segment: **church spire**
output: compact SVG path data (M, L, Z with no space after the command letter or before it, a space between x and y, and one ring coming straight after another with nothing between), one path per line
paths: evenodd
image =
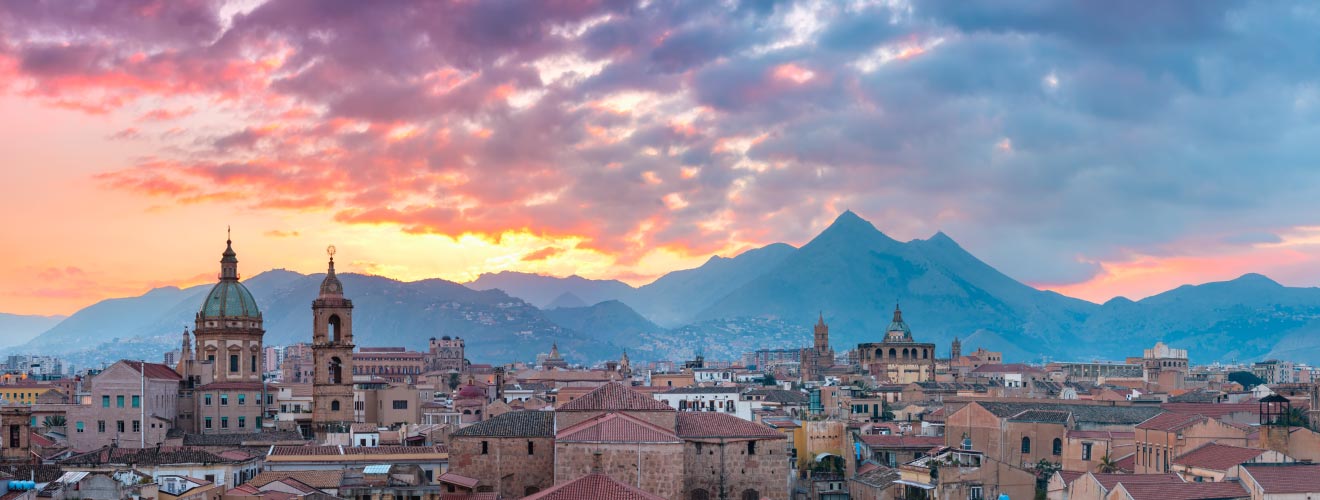
M237 270L238 261L236 257L236 252L233 250L230 229L227 228L226 250L222 254L220 280L238 280L239 276Z
M342 297L343 293L343 287L335 272L334 261L334 256L336 252L336 248L332 245L327 247L327 252L329 259L327 273L320 287L320 297Z

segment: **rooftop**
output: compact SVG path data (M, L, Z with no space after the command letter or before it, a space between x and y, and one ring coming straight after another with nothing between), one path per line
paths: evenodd
M1151 484L1122 481L1119 486L1134 500L1224 500L1251 497L1239 481Z
M555 442L625 443L682 443L678 436L666 429L622 413L610 413L579 423L559 431Z
M658 496L615 480L603 474L597 473L592 473L574 480L558 484L538 493L525 497L524 500L579 500L583 499L608 500L663 500L663 497Z
M1158 407L1093 405L1083 404L1055 403L1045 401L1037 402L1011 402L977 401L973 403L1002 418L1012 417L1027 410L1047 410L1064 411L1072 414L1075 423L1108 424L1138 424L1161 412Z
M1210 443L1201 446L1173 459L1173 464L1221 471L1225 471L1233 467L1254 460L1268 450L1223 445L1215 443Z
M1247 464L1243 466L1244 475L1249 475L1262 489L1267 494L1286 494L1315 493L1320 492L1320 464L1305 464L1292 463L1288 464Z
M600 411L617 410L640 411L677 411L665 403L657 400L650 396L630 389L616 382L610 382L560 406L556 411Z
M786 438L785 434L768 426L742 419L731 415L714 412L678 412L677 417L677 435L683 438L739 438L762 439L782 439Z
M543 411L515 411L505 413L454 432L451 436L460 437L480 436L485 437L554 437L554 413Z

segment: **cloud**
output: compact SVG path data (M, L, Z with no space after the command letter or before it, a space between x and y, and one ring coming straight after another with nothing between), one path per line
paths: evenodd
M417 234L476 235L496 242L507 232L525 232L580 241L581 248L615 256L621 275L650 251L698 255L776 241L801 243L847 206L898 237L924 237L942 228L1012 276L1041 284L1086 283L1135 255L1171 259L1250 248L1291 227L1317 225L1317 156L1320 11L1305 3L1171 2L994 2L941 0L864 6L807 2L407 2L375 3L268 2L237 15L211 2L85 2L64 10L39 3L0 4L0 66L21 94L47 104L129 120L141 137L161 137L160 149L132 165L107 165L101 185L175 202L235 204L265 212L320 212L343 224L386 226ZM523 257L552 257L549 246Z

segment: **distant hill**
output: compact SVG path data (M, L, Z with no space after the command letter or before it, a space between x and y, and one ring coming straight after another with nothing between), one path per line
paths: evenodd
M620 281L614 280L593 280L574 275L562 278L526 273L506 271L498 273L483 273L475 280L464 285L475 290L485 290L498 289L513 297L517 297L539 308L546 308L562 295L570 294L581 300L582 305L593 304L604 301L620 299L633 291L632 287Z
M65 316L20 315L4 313L0 313L0 348L21 344L48 330L66 318Z
M961 337L965 353L979 347L1002 351L1014 361L1124 359L1159 341L1190 350L1193 362L1251 361L1272 357L1312 363L1320 362L1320 289L1285 287L1261 275L1249 274L1230 281L1185 286L1138 301L1117 298L1100 305L1028 287L977 259L944 233L906 242L895 241L852 212L846 212L802 248L776 243L731 258L713 257L698 268L672 272L636 290L620 281L549 277L509 272L485 275L467 286L438 279L409 282L352 274L340 275L355 306L355 332L358 345L423 348L430 336L459 335L468 340L469 358L492 363L531 359L555 341L570 361L584 363L616 358L625 347L635 359L683 360L700 351L713 359L731 359L753 349L809 345L811 325L822 311L830 325L832 343L838 351L881 338L897 302L918 341L937 343L939 356L947 356L951 339ZM81 364L124 357L158 360L163 351L177 348L181 329L191 327L197 306L211 285L186 288L159 288L138 297L104 300L67 317L31 340L5 351L62 354ZM268 344L286 344L310 338L310 305L322 277L274 269L244 281L264 313Z

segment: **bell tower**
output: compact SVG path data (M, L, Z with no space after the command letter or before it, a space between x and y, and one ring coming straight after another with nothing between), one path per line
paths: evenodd
M330 257L327 274L321 285L319 296L312 303L314 325L312 346L314 366L312 426L319 440L329 433L348 432L349 425L354 421L353 403L354 399L352 376L352 353L354 348L352 332L352 302L344 297L342 285L335 273L334 262L335 247L331 246L326 249Z

